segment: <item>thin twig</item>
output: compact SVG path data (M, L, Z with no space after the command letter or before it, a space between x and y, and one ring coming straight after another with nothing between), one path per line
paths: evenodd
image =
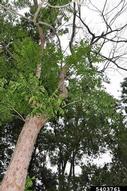
M65 8L69 6L69 4L70 6L72 2L71 2L69 3L68 3L64 5L52 5L49 3L47 3L47 7L48 6L52 8L56 8L60 9L61 8Z
M23 117L15 108L11 107L12 110L16 113L17 113L21 120L22 119L25 123L25 119Z
M95 51L92 51L93 53L98 54L103 58L114 64L116 67L122 70L127 71L127 69L118 65L115 60L112 59L114 58L109 58L102 54Z
M82 101L81 99L79 100L77 100L69 103L62 107L63 108L67 107L74 104Z
M76 29L76 5L74 2L74 8L73 15L74 13L73 18L73 24L71 38L69 44L70 50L72 53L72 47L75 35Z

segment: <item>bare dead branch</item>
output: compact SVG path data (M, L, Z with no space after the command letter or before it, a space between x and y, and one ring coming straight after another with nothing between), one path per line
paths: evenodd
M123 5L122 6L118 12L117 10L117 12L114 16L110 21L109 24L112 25L116 20L127 8L127 2L126 4L124 0L120 0L122 1L119 3ZM119 7L120 6L116 7L119 8ZM123 3L124 4L122 4L122 3Z
M119 2L117 2L119 3L115 5L111 10L106 12L105 15L108 15L113 12L113 11L119 7L122 2L122 0Z
M72 31L71 38L69 44L70 50L72 53L72 47L75 35L76 29L76 5L74 2L73 6L74 4L73 11L74 9L73 14L73 20Z
M105 0L104 5L102 11L103 15L104 13L107 5L107 1L109 0Z
M64 5L52 5L49 3L47 3L47 7L48 6L52 8L56 8L60 9L61 8L65 8L69 6L69 4L70 6L72 2L71 2L69 3L68 3Z
M89 44L92 44L94 39L95 39L95 34L91 31L89 27L82 19L80 15L76 15L79 19L83 25L84 25L88 32L92 37L91 39L91 43Z
M111 63L112 63L118 68L122 70L127 71L127 69L117 64L115 60L112 58L106 56L100 53L99 54L100 56ZM96 51L92 51L92 52L97 54L97 52Z

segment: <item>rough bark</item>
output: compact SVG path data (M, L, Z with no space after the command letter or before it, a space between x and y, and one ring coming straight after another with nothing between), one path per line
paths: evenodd
M65 83L67 72L67 70L66 65L62 67L60 72L59 79L58 90L59 88L60 93L59 97L63 98L64 99L68 97L68 91Z
M35 117L31 117L27 118L23 128L18 139L18 141L9 166L7 171L2 182L0 189L0 191L24 191L25 186L25 182L27 174L28 167L30 162L35 143L38 135L40 131L44 124L45 124L46 120L45 118Z

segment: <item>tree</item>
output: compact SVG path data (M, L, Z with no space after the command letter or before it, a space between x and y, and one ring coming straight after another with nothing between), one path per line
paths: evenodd
M112 163L108 164L104 164L106 165L102 168L96 168L96 166L90 167L89 166L89 170L92 169L93 169L94 175L92 178L91 183L95 185L95 184L101 185L105 184L106 185L118 185L125 186L127 183L127 166L126 161L127 157L126 138L127 134L126 121L126 112L127 112L126 108L127 98L126 100L127 94L127 78L125 78L121 84L122 92L121 94L121 98L118 103L118 109L121 114L121 119L119 118L119 126L118 123L118 122L116 122L118 126L115 131L114 132L114 136L113 140L114 144L110 147L112 152ZM99 184L98 183L99 180Z
M120 58L120 56L116 56L113 51L113 57L108 57L102 54L101 51L106 41L114 42L116 44L127 41L116 37L116 34L120 33L126 28L126 24L121 27L114 28L114 23L118 15L116 14L111 20L109 24L105 21L105 8L107 5L106 1L103 8L102 15L106 25L106 30L100 35L95 35L81 18L80 10L80 6L76 6L75 2L72 7L68 0L62 0L50 1L44 6L45 1L41 1L39 5L37 0L32 1L13 1L10 3L7 1L2 1L0 5L1 9L1 30L2 30L0 38L1 46L1 54L0 61L1 65L0 84L1 113L2 119L10 119L13 114L17 114L24 121L24 125L18 140L16 148L9 166L1 185L1 191L13 191L24 190L25 181L29 164L37 137L41 129L47 121L57 116L57 114L63 115L64 109L66 104L66 100L73 100L73 102L81 101L86 105L83 92L81 90L81 79L83 78L86 84L85 77L87 74L94 76L96 69L93 65L94 63L102 61L102 58L111 62L120 68L124 69L123 67L118 65L115 58ZM72 34L69 43L71 54L66 56L62 50L58 33L65 33L66 30L59 31L58 29L64 20L68 20L69 16L70 15L61 9L64 8L73 15ZM86 28L91 36L90 44L87 40L73 44L76 31L76 16ZM24 16L14 10L14 6L17 8L28 6L31 11ZM69 83L68 87L69 91L69 95L67 90L66 79ZM113 38L108 38L108 34L114 34ZM92 83L99 83L99 80L93 80ZM120 5L125 6L125 2L120 2ZM76 75L77 81L73 80L73 76ZM19 14L20 19L14 17ZM103 69L104 70L107 66L107 62ZM124 10L120 9L119 14ZM117 8L120 7L118 3ZM53 37L56 36L57 40ZM91 68L88 67L89 64Z

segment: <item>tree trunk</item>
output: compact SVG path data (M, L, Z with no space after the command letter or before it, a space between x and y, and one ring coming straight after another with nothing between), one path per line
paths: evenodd
M1 191L24 191L25 186L25 182L29 165L34 147L37 137L40 131L44 124L45 124L46 120L45 118L35 117L28 117L30 118L26 118L26 121L21 132L14 152L9 166L1 185L0 190Z

